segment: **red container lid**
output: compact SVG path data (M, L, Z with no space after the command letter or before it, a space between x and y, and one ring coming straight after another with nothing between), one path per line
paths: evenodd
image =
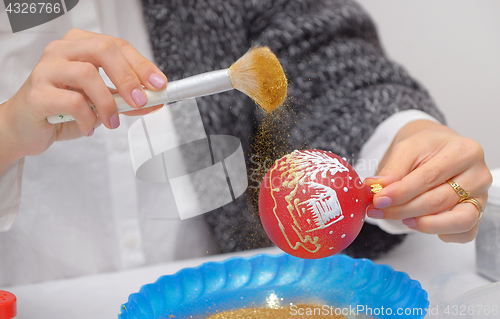
M9 292L0 290L0 319L10 319L15 317L17 313L16 300L16 296L13 294Z

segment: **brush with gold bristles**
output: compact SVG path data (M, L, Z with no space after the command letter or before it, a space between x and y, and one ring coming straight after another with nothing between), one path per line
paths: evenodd
M281 65L276 57L268 47L254 47L227 69L209 72L174 81L169 82L164 90L158 91L145 90L148 100L146 107L192 98L210 95L235 89L244 93L267 111L271 112L283 103L287 94L287 80ZM114 98L117 104L118 113L137 109L129 106L119 94L114 94ZM48 122L52 124L73 121L73 117L69 115L54 115L47 118ZM94 108L93 104L89 102L90 107Z

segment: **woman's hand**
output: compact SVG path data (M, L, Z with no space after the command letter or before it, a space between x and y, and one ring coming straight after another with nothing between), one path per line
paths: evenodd
M487 200L487 191L492 182L492 177L485 163L483 151L478 143L468 138L462 137L450 128L430 121L422 120L409 123L399 132L380 165L381 169L376 177L366 179L365 184L381 183L384 189L374 196L374 204L369 207L367 215L373 218L398 219L411 228L424 233L437 234L443 241L463 243L472 241L476 235L480 213L474 204L466 202L459 203L460 197L446 181L451 179L471 194L468 198L476 198L484 208Z
M115 102L112 96L112 91L107 87L99 74L99 66L104 70L127 103L133 107L139 108L145 105L147 101L143 87L153 90L163 89L167 82L166 76L152 63L145 58L128 43L124 40L105 35L73 29L60 40L50 43L45 49L40 59L25 83L13 97L0 106L1 135L0 145L5 149L0 154L0 163L8 164L9 158L19 158L29 155L36 155L42 153L56 140L63 140L92 135L95 127L101 123L109 129L117 128L120 124ZM48 115L71 114L76 121L53 125L49 124L46 119ZM89 99L96 107L97 116L88 104ZM11 153L6 155L7 147Z

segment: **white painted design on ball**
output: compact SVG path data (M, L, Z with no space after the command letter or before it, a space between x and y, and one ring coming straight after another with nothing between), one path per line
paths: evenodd
M307 171L306 176L310 176L310 180L315 180L318 173L321 172L321 177L326 179L326 173L329 171L331 175L341 172L349 172L348 168L341 164L337 158L333 158L327 155L320 152L304 151L297 154L293 154L302 165L305 171ZM309 166L309 164L313 164L315 166Z
M344 218L341 205L334 190L328 186L321 184L320 181L326 180L329 172L333 176L341 172L349 172L348 168L341 163L338 158L333 158L322 152L311 150L295 151L290 154L282 161L270 170L269 175L270 180L273 180L273 174L277 174L283 180L282 187L291 190L284 197L287 204L286 208L292 219L292 223L282 223L277 212L277 201L273 192L279 192L282 188L270 189L274 204L273 212L278 222L280 228L289 246L296 251L301 247L311 253L316 253L321 247L318 236L305 234L328 227L340 221ZM306 185L311 195L307 200L301 202L297 195L301 185ZM308 224L307 229L302 229L303 225L298 221L306 219Z
M315 189L316 193L309 199L303 202L299 203L299 205L305 204L307 208L312 214L317 228L309 231L325 228L343 219L342 210L335 190L327 186L314 182L305 183L311 188Z
M337 158L333 158L321 152L308 151L293 153L296 160L299 164L311 181L306 183L309 188L313 188L315 191L311 198L298 205L306 205L308 210L312 213L313 219L317 227L306 232L309 232L325 228L343 219L341 206L336 193L333 189L325 185L314 182L317 178L317 174L321 173L321 178L326 179L328 171L333 176L341 172L349 172L349 169L341 163Z

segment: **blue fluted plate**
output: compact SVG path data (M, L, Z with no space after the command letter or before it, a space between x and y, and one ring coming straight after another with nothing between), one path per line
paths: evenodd
M138 293L131 294L127 303L121 306L120 319L169 318L202 318L218 312L246 307L288 306L291 304L313 304L324 309L323 306L333 306L338 308L351 318L353 314L361 315L371 315L376 318L423 318L428 308L427 292L421 288L420 282L410 279L406 273L394 271L389 265L378 265L367 259L354 259L344 255L336 255L321 259L300 259L287 254L275 255L260 254L247 258L234 257L221 262L207 262L196 268L186 268L173 275L162 276L154 283L144 285Z

